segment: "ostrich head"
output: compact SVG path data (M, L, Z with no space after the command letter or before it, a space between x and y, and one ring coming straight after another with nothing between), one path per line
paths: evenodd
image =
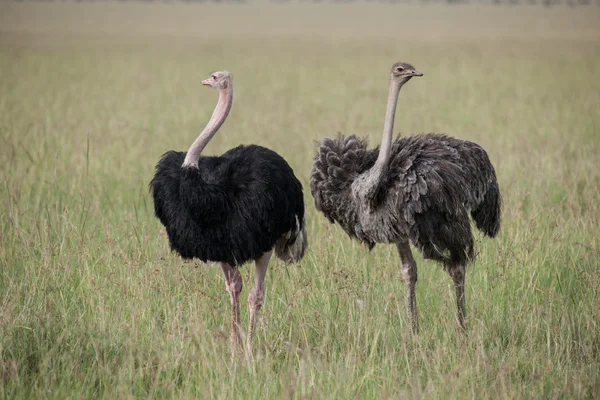
M376 200L376 196L381 185L385 180L389 162L391 155L393 128L397 102L401 87L413 77L418 76L424 76L419 72L410 64L402 62L397 62L392 66L391 73L387 106L383 132L383 136L377 160L371 168L356 178L352 185L352 192L354 197L359 199L360 203L366 205L367 209L374 206Z
M413 77L417 76L418 77L423 76L423 74L419 72L410 64L402 62L397 62L392 66L391 73L391 77L392 81L393 81L401 86L408 81Z
M221 90L229 88L231 86L232 76L228 71L218 71L211 74L209 78L202 81L202 84L209 86L220 91Z
M211 74L209 78L202 81L203 85L209 86L217 90L219 95L219 99L211 117L207 124L196 140L191 145L187 153L184 161L182 167L187 168L198 168L198 160L204 148L222 125L230 112L233 102L233 84L231 74L227 71L218 71Z

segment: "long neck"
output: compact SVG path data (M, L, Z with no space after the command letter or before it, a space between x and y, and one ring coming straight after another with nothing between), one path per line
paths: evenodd
M209 121L198 137L190 147L183 163L182 167L198 167L198 160L203 150L224 122L231 109L233 101L233 87L230 83L228 87L219 91L219 99L214 111Z
M391 79L390 84L387 105L382 139L379 154L375 166L384 171L387 167L389 162L391 151L393 135L393 128L398 97L402 84Z
M383 136L378 157L374 165L369 170L362 174L361 179L355 181L352 186L357 195L365 201L372 201L376 196L387 172L391 153L393 129L397 100L403 82L395 82L392 78L390 83L386 113L383 132Z

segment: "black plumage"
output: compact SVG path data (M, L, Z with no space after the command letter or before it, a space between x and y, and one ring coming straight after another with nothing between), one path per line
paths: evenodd
M285 160L276 153L264 147L253 145L242 145L228 151L219 157L203 156L199 158L198 167L181 168L186 153L171 151L164 154L156 167L156 173L151 183L156 215L166 228L171 247L184 258L195 258L205 261L225 262L235 266L254 260L272 249L289 231L294 236L283 240L294 241L299 231L299 224L304 220L304 209L302 186ZM296 260L283 257L288 263Z
M256 281L248 296L250 316L247 344L248 353L252 354L252 339L256 324L256 317L264 302L264 281L269 261L273 252L286 263L297 262L303 257L308 244L305 224L302 186L285 160L272 150L256 145L240 145L219 156L201 156L202 151L224 122L233 104L233 82L231 74L225 70L214 73L202 83L219 91L219 100L211 118L206 126L187 152L170 151L164 154L156 166L155 174L149 185L154 201L154 213L166 229L171 249L187 259L219 262L225 276L226 288L230 295L232 304L231 327L232 357L241 341L239 299L243 283L238 266L252 260L256 262Z

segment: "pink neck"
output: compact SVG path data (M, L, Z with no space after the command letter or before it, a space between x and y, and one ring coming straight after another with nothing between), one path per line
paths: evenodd
M224 122L228 115L231 109L233 101L233 88L231 84L228 87L219 91L219 99L214 111L209 121L204 129L190 147L183 163L182 167L198 167L198 160L203 150Z

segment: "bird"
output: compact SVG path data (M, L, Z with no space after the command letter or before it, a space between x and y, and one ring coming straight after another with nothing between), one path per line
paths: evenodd
M395 244L400 260L402 278L407 287L405 302L413 334L418 334L419 328L415 290L417 279L417 266L412 253L410 244L420 250L425 258L439 262L450 276L455 286L458 323L466 334L465 296L464 292L466 265L475 260L470 215L478 229L491 238L495 237L500 229L502 201L495 170L485 150L478 144L439 133L424 133L404 137L399 135L393 140L393 127L399 93L403 85L414 77L424 76L409 63L399 62L392 65L382 141L379 147L368 149L368 139L339 133L335 139L325 138L318 145L310 177L310 189L317 210L324 214L331 223L338 223L348 236L366 245L370 251L377 243Z
M250 261L255 261L255 283L248 296L250 314L246 348L247 354L252 355L256 319L264 300L264 282L268 264L273 253L286 263L297 263L302 259L308 246L302 185L285 159L270 149L257 145L239 145L218 156L202 156L203 150L225 121L232 107L234 94L233 77L228 71L216 71L201 84L216 89L219 95L217 104L209 121L187 152L169 151L163 154L155 168L155 173L149 185L154 203L154 213L166 230L171 250L177 253L184 259L194 259L219 263L225 277L226 288L231 300L231 355L233 359L242 345L239 300L243 282L239 267Z

